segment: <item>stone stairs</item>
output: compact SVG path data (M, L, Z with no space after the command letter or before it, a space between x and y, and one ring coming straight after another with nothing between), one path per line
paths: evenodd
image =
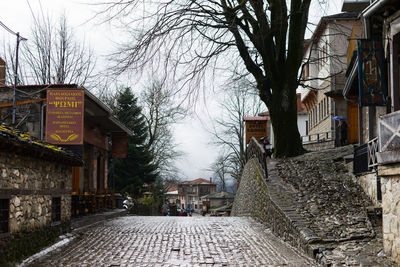
M391 260L383 255L383 250L381 222L381 210L373 205L362 189L353 179L346 166L351 160L352 146L345 147L310 153L297 157L279 160L272 160L267 164L269 176L266 183L268 188L270 197L293 223L295 228L300 229L300 233L306 233L307 238L302 239L307 244L305 252L315 257L318 263L327 266L396 266Z

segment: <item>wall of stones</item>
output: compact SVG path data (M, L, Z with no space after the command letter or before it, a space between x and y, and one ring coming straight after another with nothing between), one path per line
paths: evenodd
M400 265L400 193L400 164L392 164L394 165L379 166L378 172L381 177L382 203L383 234L385 255L389 255Z
M311 151L318 151L326 149L333 148L335 147L335 141L331 140L333 141L321 142L311 143L307 144L303 144L303 146L306 150Z
M377 180L375 171L370 173L368 173L355 177L355 181L359 184L360 184L362 188L367 195L376 206L380 207L381 205L382 204L378 201L377 192Z
M232 209L231 216L243 216L250 217L261 223L273 231L273 233L281 237L292 245L302 250L310 256L314 256L312 247L308 245L309 242L312 238L300 225L293 222L297 221L301 223L299 219L295 215L291 217L287 215L292 210L283 208L274 201L274 195L269 195L274 193L270 191L265 181L265 175L257 159L253 158L248 161L244 168L239 187L235 197Z
M61 197L61 222L69 222L71 214L71 194L72 170L71 166L64 165L57 163L34 158L0 152L0 167L1 171L0 188L0 198L8 198L10 201L10 212L9 231L11 234L23 231L31 231L51 224L51 217L52 197Z

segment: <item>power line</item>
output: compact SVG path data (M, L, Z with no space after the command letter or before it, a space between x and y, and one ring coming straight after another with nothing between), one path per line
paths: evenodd
M18 36L20 41L23 41L27 40L27 39L19 35L19 33L16 33L13 31L2 22L0 20L0 26L1 26L7 31L11 34L16 35L14 36Z

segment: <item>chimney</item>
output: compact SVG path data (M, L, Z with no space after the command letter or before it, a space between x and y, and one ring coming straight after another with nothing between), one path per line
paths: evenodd
M6 64L4 60L0 57L0 87L5 85L6 79Z

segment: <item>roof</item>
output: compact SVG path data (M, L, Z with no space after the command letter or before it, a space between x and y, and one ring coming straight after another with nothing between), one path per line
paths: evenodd
M85 111L85 116L89 121L97 124L101 126L105 131L114 132L121 132L125 133L131 137L134 133L129 129L114 116L112 115L113 111L97 97L85 88L80 87L76 84L35 84L33 85L18 85L16 88L24 90L37 90L39 94L43 90L58 88L58 89L65 88L75 88L84 89L85 95L85 103L84 107ZM8 88L12 89L12 87L6 86L0 86L0 88Z
M201 197L201 198L210 199L233 199L235 196L235 194L223 191L221 191L221 192L209 194Z
M297 114L299 115L308 113L307 112L305 105L301 102L301 93L297 93L296 96L297 94Z
M167 192L170 192L178 190L178 186L177 184L165 183L164 188Z
M216 183L214 183L209 180L203 178L199 178L191 181L185 181L178 183L181 184L189 184L193 185L204 184L216 185Z
M59 162L65 165L78 166L82 166L83 162L81 158L77 155L70 151L65 149L45 142L37 139L31 136L30 134L19 131L9 126L2 124L0 127L0 151L10 151L16 154L33 157L53 162Z
M318 40L321 34L325 28L328 23L329 22L339 20L347 20L354 19L352 20L358 19L360 13L358 12L341 12L343 13L339 13L327 16L322 17L313 33L311 40Z
M111 108L110 108L94 95L85 88L85 113L89 113L90 121L98 124L102 126L107 130L111 132L124 132L131 136L133 135L133 132L129 129L122 123L112 114L113 112ZM106 112L103 116L100 114L96 116L96 113L100 113L94 111L100 109ZM86 101L89 99L90 102Z
M244 117L243 120L246 121L265 121L269 120L269 117L267 116L257 116L253 117Z
M370 0L344 0L343 2L341 11L361 11L366 8L370 4Z

